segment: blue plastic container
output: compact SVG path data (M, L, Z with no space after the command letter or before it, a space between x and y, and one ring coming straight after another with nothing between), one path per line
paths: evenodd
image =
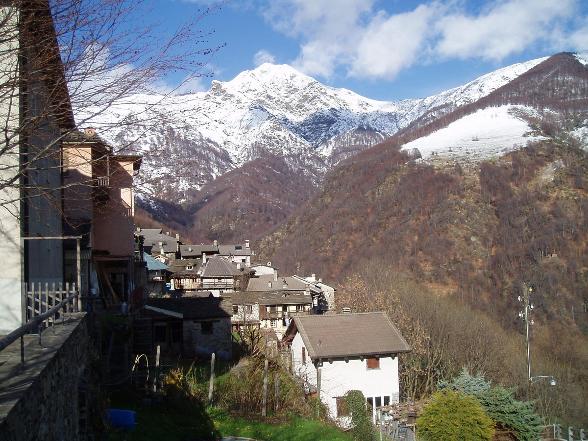
M117 428L129 430L134 430L136 423L136 412L131 410L121 409L108 409L107 415L109 423L112 427Z

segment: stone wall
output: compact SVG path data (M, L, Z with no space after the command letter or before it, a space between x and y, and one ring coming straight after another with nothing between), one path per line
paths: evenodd
M198 355L202 356L216 353L218 358L230 358L232 345L231 322L229 317L223 318L204 320L183 320L183 331L184 353L189 356L194 356ZM212 333L206 333L206 326L212 326Z
M88 430L87 424L88 418L87 412L90 395L88 391L90 381L87 376L92 349L87 317L82 313L74 314L66 321L44 331L42 337L41 347L37 336L27 336L25 343L26 360L24 370L20 365L20 345L18 340L0 353L0 441L22 441L36 440L51 441L74 441L86 439Z

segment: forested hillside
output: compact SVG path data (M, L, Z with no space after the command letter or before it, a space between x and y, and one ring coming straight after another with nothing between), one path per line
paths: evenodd
M588 323L586 309L588 302L588 156L568 134L577 120L586 119L582 113L558 119L549 112L533 123L547 139L497 159L468 165L440 160L426 163L412 160L395 145L385 144L360 154L328 175L323 191L282 228L262 241L263 256L287 271L320 273L326 279L339 281L340 299L360 309L387 308L396 314L398 305L407 307L409 329L417 319L434 346L448 337L447 350L443 352L444 367L414 390L415 395L427 392L427 388L444 373L459 370L463 364L490 372L494 380L525 386L525 357L520 340L522 325L517 318L523 282L534 286L533 366L539 373L560 376L558 414L576 421L588 414L584 398L588 393L588 379L584 370L588 359ZM504 343L480 342L495 354L480 365L461 352L464 339L459 336L467 328L470 335L491 330L498 335L504 332ZM484 327L475 330L459 324L466 315ZM344 293L361 292L354 283L361 283L368 299L364 301ZM427 309L439 302L436 313ZM414 296L424 299L420 305ZM454 322L441 325L440 320Z

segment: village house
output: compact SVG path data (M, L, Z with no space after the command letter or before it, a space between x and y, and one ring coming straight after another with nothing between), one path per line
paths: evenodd
M251 273L250 269L246 268L244 263L235 263L225 257L216 257L207 258L205 254L203 257L203 264L201 274L201 289L211 291L215 296L219 296L225 293L242 290L247 286Z
M191 297L148 299L141 313L141 319L148 322L149 326L145 328L147 335L141 337L150 339L152 354L154 348L159 344L163 353L178 354L188 357L200 356L205 357L213 353L223 359L230 359L232 351L231 319L232 311L231 299L216 298L210 295L206 297Z
M313 313L320 314L326 312L329 308L329 303L322 288L316 283L310 282L299 276L279 276L277 269L273 268L271 273L266 269L261 270L266 273L258 276L256 273L249 281L246 291L259 292L268 292L278 290L282 292L304 292L310 296L312 302L311 306Z
M255 271L256 276L269 275L278 274L278 268L273 266L272 262L268 262L265 264L256 264L251 266L251 269Z
M161 228L154 228L150 229L137 227L135 234L142 238L144 251L166 264L171 260L180 258L180 249L181 243L179 235L176 233L173 237L169 232L165 232L165 234Z
M251 256L253 253L250 247L250 241L246 240L244 244L229 244L225 245L219 244L217 240L214 240L212 244L202 244L198 245L186 244L180 245L179 252L181 259L202 258L205 256L212 257L223 257L227 258L236 264L240 264L248 268L251 266Z
M233 314L232 321L233 329L237 331L243 326L250 327L255 327L263 329L273 330L277 337L280 339L288 327L293 316L303 314L308 314L312 313L313 300L309 292L290 290L286 291L280 290L270 291L254 292L250 291L240 292L236 292L231 295L233 306Z
M147 282L146 287L148 296L162 296L167 292L166 285L170 277L171 273L167 265L166 265L145 252L143 252L143 258L146 265L147 273Z
M0 119L3 133L0 149L0 250L3 262L0 278L0 333L11 331L22 324L23 316L21 289L23 282L52 283L63 283L64 264L62 240L26 240L27 237L58 237L63 236L61 194L61 134L74 129L75 124L54 28L51 20L43 20L39 26L35 24L35 13L40 16L50 14L47 5L39 6L38 11L27 10L19 11L19 5L3 2L0 12L3 34L1 43Z
M0 116L6 135L0 150L0 222L0 252L3 257L3 269L0 273L0 332L14 329L27 320L29 314L22 289L28 284L47 285L51 288L75 283L84 300L89 295L106 293L110 300L124 300L135 287L136 269L142 265L141 258L136 259L132 228L134 205L132 182L141 162L140 156L118 155L91 130L77 131L48 3L40 1L28 4L22 9L7 7L2 9L4 31L14 30L13 47L8 39L3 44Z
M178 291L184 294L188 294L191 292L201 290L201 285L200 276L202 263L201 259L180 259L176 260L172 260L168 267L171 273L170 278L170 289L173 291Z
M316 393L327 408L331 417L344 427L349 427L350 418L345 401L345 394L352 390L358 390L362 392L371 408L375 420L375 408L399 402L399 354L411 351L410 347L385 312L373 312L371 313L359 313L294 316L283 339L283 343L289 346L293 373L301 379L308 393Z
M84 296L90 293L100 296L108 305L128 301L145 268L141 255L137 255L133 233L134 201L133 178L140 168L142 157L134 155L124 155L114 154L114 149L98 136L94 129L90 128L83 131L73 131L64 136L62 144L63 166L63 184L64 233L70 236L81 236L81 250L82 254L81 269L81 292ZM70 241L64 243L65 253L65 280L73 283L76 279L76 244Z

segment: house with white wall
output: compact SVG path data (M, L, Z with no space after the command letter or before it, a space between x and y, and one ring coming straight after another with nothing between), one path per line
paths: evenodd
M345 394L352 390L362 391L375 416L375 408L399 402L399 354L411 351L410 347L384 311L371 313L358 313L294 316L282 341L289 346L293 373L303 380L307 393L316 393L327 408L330 416L342 426L346 427L351 423L345 402Z

